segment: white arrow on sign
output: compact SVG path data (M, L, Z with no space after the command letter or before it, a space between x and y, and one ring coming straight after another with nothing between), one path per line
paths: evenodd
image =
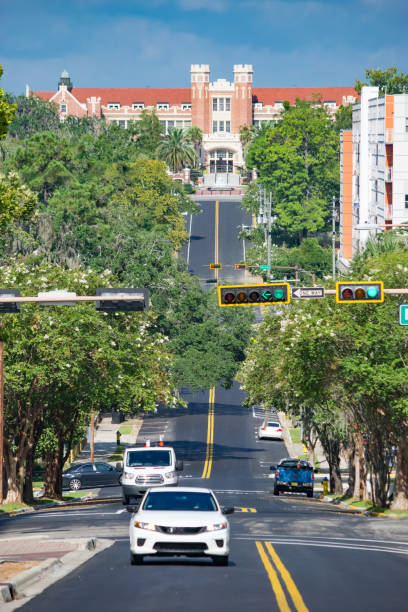
M292 298L323 298L325 293L323 287L313 287L309 288L305 287L297 287L292 289L291 294Z

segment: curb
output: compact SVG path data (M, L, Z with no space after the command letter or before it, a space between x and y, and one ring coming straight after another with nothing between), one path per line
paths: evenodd
M46 577L47 573L60 569L64 567L71 572L70 566L76 567L86 561L88 557L84 557L83 552L93 553L97 552L98 543L100 543L100 551L115 542L104 539L100 540L94 537L85 539L83 538L73 538L66 541L77 544L77 549L67 553L61 558L47 558L36 566L22 572L10 581L6 583L0 583L0 601L9 602L15 599L21 599L25 597L24 589L38 582ZM54 580L58 580L62 576L56 576Z
M363 516L370 517L382 518L401 519L407 519L408 517L398 516L400 515L392 513L388 514L383 512L377 512L354 506L341 501L335 500L321 494L316 497L319 501L323 501L328 502L334 505L339 505L351 513L355 514L359 514Z

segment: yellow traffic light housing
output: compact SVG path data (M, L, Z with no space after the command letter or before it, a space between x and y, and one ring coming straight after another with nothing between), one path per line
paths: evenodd
M336 303L382 303L384 300L384 288L383 281L362 281L358 282L336 282Z
M289 283L264 283L266 284L244 285L227 285L218 287L219 307L231 306L248 306L271 305L290 304L290 290Z

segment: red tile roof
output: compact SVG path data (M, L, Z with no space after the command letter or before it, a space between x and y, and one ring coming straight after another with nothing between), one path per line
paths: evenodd
M343 103L343 96L353 96L359 98L353 87L311 87L299 88L252 88L253 97L252 98L253 102L261 102L265 105L273 105L277 102L287 101L294 105L296 98L311 100L314 93L320 95L323 101L335 101L338 106Z
M80 103L86 103L87 98L94 97L101 97L101 105L105 106L110 102L119 102L121 106L131 106L135 102L142 102L147 106L156 106L158 102L167 103L171 106L191 102L191 88L72 88L71 93ZM48 100L53 96L55 92L47 92L33 91L32 94L44 100Z

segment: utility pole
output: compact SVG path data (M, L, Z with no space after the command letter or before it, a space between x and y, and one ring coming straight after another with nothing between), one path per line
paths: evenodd
M335 204L335 197L333 194L332 203L332 275L333 281L335 278L335 262L336 256L335 252L336 238L336 232L335 221L336 221L335 217L336 213Z
M3 366L4 360L4 342L0 340L0 504L4 503L3 502L3 464L4 460L3 455L4 421L4 389L3 374L4 370Z
M94 408L92 405L91 412L90 435L90 461L94 463L94 435L95 431L94 420Z
M268 275L270 276L271 254L271 211L272 199L272 195L270 192L267 207L267 263L269 267L268 268Z

